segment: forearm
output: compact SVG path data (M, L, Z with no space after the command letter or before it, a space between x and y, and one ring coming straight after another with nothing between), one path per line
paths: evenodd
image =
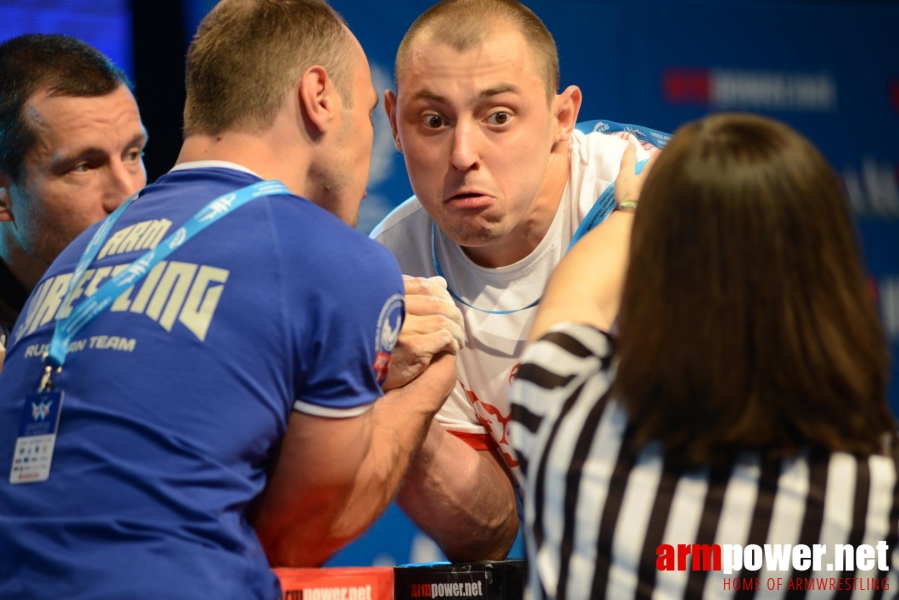
M277 555L278 565L317 566L323 563L336 551L363 533L383 512L394 497L412 456L424 437L433 412L425 410L411 410L403 388L390 392L377 402L373 410L373 423L371 445L358 470L348 494L339 500L332 496L330 506L319 504L313 512L319 516L313 521L305 521L286 536L282 530L282 548L269 552L270 560Z
M347 500L352 482L369 449L372 432L372 415L368 413L348 419L332 419L293 412L279 453L275 456L266 489L251 509L247 517L254 527L271 565L277 567L320 567L343 543L331 534Z
M430 373L426 372L419 380L405 387L390 391L377 402L373 410L374 423L371 448L366 456L355 480L347 502L334 528L333 536L345 541L352 540L366 530L383 512L395 496L412 458L424 439L431 421L448 393L446 389L429 385L427 380ZM453 357L445 356L440 360L451 361Z
M426 371L412 383L381 398L371 410L357 417L345 419L331 419L293 413L269 482L251 517L271 563L275 566L319 566L335 551L364 531L383 511L395 493L412 455L426 432L428 424L450 392L455 381L455 357L443 354L434 359Z
M518 519L515 495L510 476L497 452L475 450L448 432L436 422L432 422L426 439L413 460L397 499L400 506L413 521L438 544L446 556L453 561L501 560L505 557L515 539L518 529Z
M334 553L344 546L347 541L332 534L333 525L339 517L343 497L335 495L329 498L325 496L321 499L327 502L298 502L309 515L315 515L314 519L306 518L293 520L282 524L274 529L262 519L256 519L254 525L268 559L272 567L311 568L322 566Z
M592 325L607 332L617 316L628 258L628 248L634 215L630 212L614 211L609 217L577 243L554 270L540 303L537 315L528 337L529 341L534 341L543 335L555 324L565 321L574 321Z

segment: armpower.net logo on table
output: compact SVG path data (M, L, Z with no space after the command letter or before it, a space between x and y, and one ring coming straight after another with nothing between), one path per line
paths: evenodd
M343 587L317 587L298 590L285 591L282 600L372 600L372 589L370 585L363 586Z
M485 589L482 581L473 582L431 583L411 584L410 595L413 598L422 598L467 597L480 598L485 597Z

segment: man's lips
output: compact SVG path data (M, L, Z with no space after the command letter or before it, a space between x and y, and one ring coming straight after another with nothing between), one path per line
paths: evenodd
M449 207L459 209L473 209L482 208L491 205L494 199L493 197L480 191L467 191L457 193L445 199L444 204Z

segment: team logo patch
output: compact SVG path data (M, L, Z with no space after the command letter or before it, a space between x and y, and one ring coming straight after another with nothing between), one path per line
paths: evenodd
M395 294L387 300L382 309L378 320L375 344L375 359L372 367L376 374L378 382L382 382L387 378L391 354L398 340L404 318L404 294Z

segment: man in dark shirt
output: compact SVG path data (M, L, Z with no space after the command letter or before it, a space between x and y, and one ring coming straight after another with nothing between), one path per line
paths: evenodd
M51 263L66 246L88 226L106 217L127 198L147 183L142 154L147 138L127 76L96 49L68 36L33 34L21 36L0 44L0 361L9 333L28 296Z

